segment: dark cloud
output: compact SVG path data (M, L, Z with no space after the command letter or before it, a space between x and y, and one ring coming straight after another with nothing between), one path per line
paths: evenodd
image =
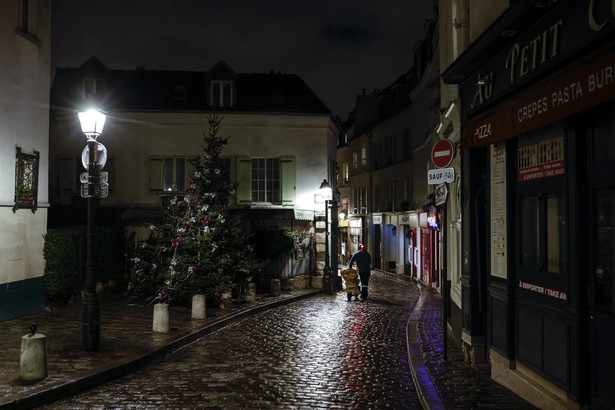
M52 0L52 67L76 67L95 54L109 68L128 69L143 65L149 69L192 70L207 70L222 58L237 72L267 72L271 70L296 74L302 77L335 114L345 117L353 107L356 95L363 89L383 88L409 69L412 63L412 46L423 37L424 20L432 17L433 0L388 0L381 2L361 0L136 0Z

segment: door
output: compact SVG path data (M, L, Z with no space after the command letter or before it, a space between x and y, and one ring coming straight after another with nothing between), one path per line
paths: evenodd
M613 281L613 277L615 266L615 183L611 186L606 186L594 189L592 197L594 214L593 221L593 250L594 250L592 271L593 277L593 296L590 301L592 364L592 384L593 408L607 408L611 409L615 407L615 389L613 389L612 370L615 366L615 289Z
M615 272L615 104L609 104L588 115L583 122L585 129L584 141L587 145L588 171L587 197L589 202L588 209L590 226L587 268L589 276L590 352L591 362L589 379L591 399L591 408L600 409L615 409L615 390L613 386L613 370L615 366L615 290L613 276Z

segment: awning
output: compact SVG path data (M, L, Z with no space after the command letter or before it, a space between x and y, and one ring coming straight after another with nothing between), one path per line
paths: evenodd
M588 65L586 56L583 60L578 60L543 81L524 90L470 124L460 146L466 148L484 146L503 141L600 104L615 98L615 47L613 43L606 47L608 54L600 58L594 57Z

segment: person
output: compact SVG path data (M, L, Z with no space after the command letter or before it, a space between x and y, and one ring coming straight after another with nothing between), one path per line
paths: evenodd
M351 269L354 262L357 267L361 281L361 296L362 300L366 300L368 296L368 285L369 279L371 272L371 255L367 251L364 245L360 243L359 250L350 258L349 266Z

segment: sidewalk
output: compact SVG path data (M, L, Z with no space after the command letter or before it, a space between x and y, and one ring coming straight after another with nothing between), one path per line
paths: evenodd
M81 330L82 304L74 302L65 307L0 323L0 409L34 408L59 399L70 396L135 371L180 348L235 321L258 312L318 294L321 290L308 289L295 291L283 291L280 297L258 294L255 303L235 303L232 310L208 309L206 320L192 320L189 308L170 305L171 331L167 334L157 334L152 332L153 305L144 304L143 300L112 293L99 294L101 318L100 347L99 352L85 352L82 347ZM48 378L35 382L24 382L19 379L19 367L22 336L28 334L32 322L37 324L37 332L46 336Z

